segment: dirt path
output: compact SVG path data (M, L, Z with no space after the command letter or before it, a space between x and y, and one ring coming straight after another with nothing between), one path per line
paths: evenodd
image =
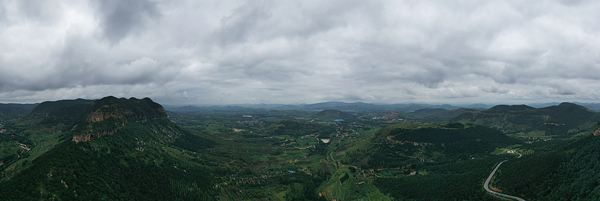
M330 153L330 156L336 168L336 171L338 169L337 162L333 156L332 154L333 152L332 150Z

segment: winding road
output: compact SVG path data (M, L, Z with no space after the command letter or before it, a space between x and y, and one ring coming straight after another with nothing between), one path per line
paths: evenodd
M514 199L520 201L525 201L524 199L514 196L508 195L493 191L489 189L489 184L494 174L500 166L503 163L507 161L508 160L505 160L501 162L496 166L487 179L484 184L484 189L488 192L495 195L501 196L507 198Z

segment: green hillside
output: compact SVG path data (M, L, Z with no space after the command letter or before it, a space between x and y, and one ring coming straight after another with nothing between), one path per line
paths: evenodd
M4 168L0 185L0 196L5 200L49 199L68 200L132 200L172 200L177 199L200 200L210 200L215 198L214 182L219 181L213 175L219 171L203 164L201 160L194 161L188 159L199 157L192 152L213 146L209 140L185 130L168 120L161 106L148 99L118 99L111 96L88 104L84 101L78 100L40 104L41 108L36 108L28 118L22 121L31 121L40 118L39 122L57 121L62 124L71 124L64 130L55 132L62 133L61 140L50 145L54 147L48 150L36 149L53 142L39 140L35 137L31 150L18 156L20 160ZM86 105L82 112L75 109L82 105ZM64 118L69 114L80 118ZM47 114L47 118L42 118L41 114ZM44 134L31 134L35 136Z
M396 111L391 111L393 112L387 113L384 117L387 119L406 119L407 117L407 116L401 113Z
M511 138L496 130L482 126L472 125L467 125L456 123L439 125L429 124L418 124L398 123L380 130L362 146L348 152L343 161L347 163L355 163L363 160L369 168L397 168L412 164L421 161L429 161L433 164L448 163L446 162L482 157L492 152L498 147L502 147L521 143L517 139Z
M426 109L418 110L412 113L409 113L413 118L420 119L423 121L427 122L444 123L448 123L450 119L454 118L466 112L475 112L478 110L472 109L462 108L450 110L442 109L444 108L437 108L435 109Z
M28 114L37 104L0 104L0 122L5 121L9 121L17 119L22 117Z
M428 119L433 119L446 120L446 121L450 119L458 116L466 112L471 112L478 111L474 109L460 108L459 109L451 110L447 110L438 112L433 114L426 117Z
M21 119L21 121L37 121L36 123L42 120L47 119L48 116L56 116L59 118L65 118L65 116L75 116L72 118L78 118L80 114L76 112L82 112L81 108L85 108L85 106L74 109L68 109L71 111L63 110L63 108L76 106L86 105L94 101L91 100L77 99L75 100L48 101L41 103L32 110L31 112ZM52 113L58 111L55 115ZM48 119L53 119L52 117ZM75 112L77 113L70 113Z
M237 114L228 114L205 122L211 129L200 128L204 121L179 114L177 118L186 118L180 123L194 125L194 130L185 129L170 121L162 106L147 98L141 99L107 97L96 101L73 100L45 102L27 117L6 125L7 133L0 135L0 197L4 200L257 200L324 200L324 196L318 196L317 188L330 174L331 170L324 159L327 152L327 145L316 138L303 138L308 134L335 135L336 129L331 125L305 122L283 121L266 126ZM246 131L240 132L221 125L231 117L239 118L231 126L253 129L252 125L256 125L258 129L256 134ZM299 159L305 162L294 162ZM294 146L302 146L301 150Z
M93 100L77 99L75 100L47 101L39 104L29 113L11 124L13 130L17 133L28 133L36 131L50 132L61 131L67 129L74 123L80 119L84 111Z
M408 113L408 115L409 115L416 118L421 118L433 115L437 113L447 111L446 109L440 108L424 108L426 109L421 109Z
M423 200L494 200L491 196L486 195L481 188L481 183L495 163L510 156L495 153L497 149L518 145L520 141L510 137L497 130L482 126L455 123L449 124L420 124L398 123L380 130L371 137L354 147L349 148L341 163L370 169L383 176L374 178L373 183L383 193L400 200L408 199ZM415 176L405 176L412 174Z
M269 134L276 135L289 135L298 137L301 136L313 134L319 134L326 138L329 134L333 134L336 131L333 127L321 124L309 123L303 123L295 121L289 120L284 120L273 126L271 128L267 128Z
M345 112L338 110L330 109L326 109L316 114L315 116L319 118L353 118L354 116Z
M556 137L570 137L587 133L591 131L595 126L595 122L600 121L600 115L582 106L570 103L561 103L560 105L543 108L535 108L524 105L515 105L511 106L505 105L499 105L483 111L468 111L450 120L451 122L468 123L479 125L487 126L498 129L510 134L528 139L534 139Z
M600 168L600 137L589 134L587 136L576 140L559 140L540 143L536 143L522 147L519 151L525 155L523 157L509 162L502 166L494 184L504 192L514 195L519 195L524 198L530 200L600 200L600 194L598 187L600 179L600 175L597 170Z

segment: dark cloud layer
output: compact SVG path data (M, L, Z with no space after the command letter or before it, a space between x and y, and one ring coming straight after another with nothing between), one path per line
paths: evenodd
M97 3L99 4L98 8L101 27L105 36L112 43L117 42L128 35L133 31L144 26L144 23L148 20L158 18L160 15L154 2L143 0L131 0L127 1L113 0L98 0Z
M600 81L600 5L597 1L546 1L532 3L521 1L487 1L461 2L439 1L366 1L352 0L316 1L280 1L270 0L248 1L159 1L135 0L131 1L69 0L60 2L0 0L0 102L32 102L70 98L98 98L109 95L129 97L150 97L167 104L291 103L330 101L397 102L537 102L569 101L596 102L600 95L594 88Z

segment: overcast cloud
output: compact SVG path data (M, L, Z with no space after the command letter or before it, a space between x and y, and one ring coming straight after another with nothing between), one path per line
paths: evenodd
M309 103L328 101L391 103L416 102L459 102L482 103L505 102L520 103L565 101L596 102L600 100L600 30L600 1L444 1L368 1L356 0L306 1L254 0L244 1L128 0L62 1L0 0L0 102L39 102L47 100L82 98L94 99L110 95L121 97L149 97L163 104Z

